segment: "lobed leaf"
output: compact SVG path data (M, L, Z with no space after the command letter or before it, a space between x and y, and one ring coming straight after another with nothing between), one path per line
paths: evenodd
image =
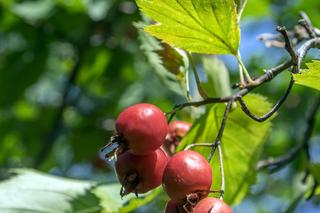
M307 63L307 69L302 70L302 72L298 74L294 74L294 79L296 84L297 84L315 89L320 91L320 60L315 60L310 63Z
M146 27L145 30L154 36L173 46L181 48L191 52L213 54L230 54L237 55L240 41L240 30L238 24L238 20L237 7L234 0L136 0L137 3L141 11L158 23Z
M135 24L138 29L139 35L139 39L141 43L141 48L144 52L149 62L153 69L152 69L159 77L164 84L171 90L176 93L181 95L186 94L187 87L186 82L186 74L189 64L187 57L182 55L174 48L168 45L169 44L162 43L142 30L142 28L146 24L141 22Z

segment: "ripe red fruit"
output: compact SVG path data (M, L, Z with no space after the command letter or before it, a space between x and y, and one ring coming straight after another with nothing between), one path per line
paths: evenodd
M232 213L232 210L226 203L219 199L215 198L210 198L209 197L202 199L194 208L194 213Z
M105 146L112 149L109 153L113 154L113 152L120 153L126 150L136 155L145 155L154 151L162 145L166 136L168 129L167 121L165 116L163 112L157 107L151 104L141 103L129 107L120 113L116 121L115 128L116 126L116 134L111 138L111 142Z
M123 196L131 192L138 193L144 193L159 186L161 183L163 172L168 161L168 157L164 151L160 148L147 155L140 156L134 155L130 152L126 152L120 155L115 163L115 167L117 175L122 187L120 194Z
M183 206L175 204L175 203L170 200L170 201L167 202L165 210L165 213L187 213L187 212L183 207Z
M179 152L172 157L169 161L164 171L163 178L162 182L164 189L173 202L180 204L186 203L186 201L193 203L204 197L209 193L212 181L212 170L210 165L204 157L198 153L190 150Z
M168 127L168 133L165 140L164 145L165 148L168 153L172 154L174 153L176 148L179 144L181 140L187 133L190 129L192 124L187 122L175 120L177 121L171 121Z

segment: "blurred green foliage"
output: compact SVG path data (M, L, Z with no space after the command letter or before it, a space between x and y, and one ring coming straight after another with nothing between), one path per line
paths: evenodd
M1 142L5 148L1 150L1 165L5 167L28 166L38 165L45 170L57 165L61 160L55 158L51 150L52 146L47 144L54 144L59 141L67 146L71 160L69 166L76 163L96 160L99 147L103 145L113 130L113 120L119 111L130 104L143 101L162 103L162 107L169 110L170 102L166 101L166 90L157 91L145 88L161 86L156 77L148 73L148 68L140 51L137 39L137 33L131 22L140 20L137 9L133 2L125 1L97 1L93 0L83 1L78 0L66 1L57 1L46 0L42 1L2 1L0 9L1 18L0 23L0 111L1 117L0 122ZM44 155L38 152L46 152Z
M35 1L11 0L1 0L0 6L0 168L31 167L57 175L108 182L117 180L111 166L99 159L99 148L103 146L113 132L114 120L119 112L125 107L138 102L147 102L155 104L165 111L169 111L177 103L185 101L184 97L171 91L168 85L164 86L162 79L168 75L155 72L140 47L137 30L132 24L142 19L133 0L39 0ZM301 178L307 166L306 156L301 155L282 171L274 174L260 173L257 182L248 198L236 208L237 212L282 212L287 208L306 205L316 205L318 198L313 199L311 204L302 200L301 189L306 186L301 183ZM287 152L293 146L301 141L305 125L304 117L317 92L311 89L295 86L293 91L273 122L273 130L263 150L263 157L277 156ZM273 25L280 24L290 27L297 23L299 10L303 10L308 13L315 26L320 27L320 2L315 0L273 0L249 1L242 18L243 25L249 22L263 23L264 20L272 21ZM269 49L264 52L255 54L247 61L248 69L255 74L261 74L262 64L270 67L286 58L285 51L278 55L277 60L268 60L269 55L274 54ZM288 82L288 75L284 74L255 92L264 94L271 102L275 102L282 94ZM320 124L318 114L315 130L310 149L315 150L311 160L315 162L312 172L317 173L320 148L319 144ZM160 195L152 203L137 210L137 212L162 212L167 197ZM238 74L231 72L231 83L238 83ZM274 28L264 28L265 32L274 32ZM189 117L180 112L179 117ZM247 28L242 36L247 36ZM232 72L233 68L227 63Z

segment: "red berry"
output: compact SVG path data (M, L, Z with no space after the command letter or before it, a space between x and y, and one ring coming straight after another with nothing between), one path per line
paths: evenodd
M170 198L176 203L186 203L186 201L193 203L204 197L209 193L212 181L212 170L209 163L203 156L196 152L189 150L183 151L176 154L170 159L164 171L162 183L164 188Z
M175 121L170 122L169 126L168 135L170 135L170 137L175 138L177 137L180 138L184 137L189 130L191 128L192 124L188 122L180 121L177 120Z
M165 210L165 213L187 213L187 212L183 207L183 206L175 204L175 203L170 200L170 201L167 202Z
M168 153L172 154L174 153L176 148L179 144L181 140L187 133L190 129L192 125L192 124L187 122L175 120L177 121L171 121L168 127L168 133L165 140L164 145L165 148Z
M163 112L157 107L151 104L141 103L129 107L122 111L118 117L116 121L116 128L117 134L124 144L125 142L125 149L128 149L128 151L136 155L144 155L156 150L162 145L166 136L168 129L167 121L165 116Z
M168 157L164 151L160 148L147 155L139 156L133 154L129 152L126 152L120 155L119 156L115 164L116 172L119 180L122 185L122 189L120 193L122 197L123 196L131 192L138 193L144 193L159 186L162 180L163 172L168 161Z
M194 213L232 213L232 210L226 203L219 199L215 198L210 198L209 197L202 199L194 208Z

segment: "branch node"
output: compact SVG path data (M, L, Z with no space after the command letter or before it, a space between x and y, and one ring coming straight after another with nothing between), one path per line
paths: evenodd
M274 73L270 70L266 70L264 71L267 77L266 81L267 80L272 80L270 79L274 78Z

